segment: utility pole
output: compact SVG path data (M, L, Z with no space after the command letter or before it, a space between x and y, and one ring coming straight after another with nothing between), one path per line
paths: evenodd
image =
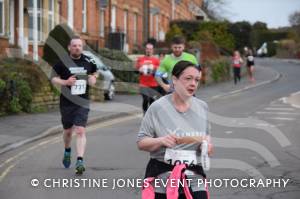
M143 0L143 14L144 12L143 17L143 41L146 42L147 42L147 41L149 37L149 21L150 5L150 0Z

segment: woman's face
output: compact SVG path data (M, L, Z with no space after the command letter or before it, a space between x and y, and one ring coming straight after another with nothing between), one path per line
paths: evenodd
M188 67L183 71L179 77L180 78L175 78L177 77L173 76L173 82L175 90L175 91L177 94L185 99L185 98L190 97L194 95L197 89L199 82L201 78L201 72L194 67Z
M234 54L234 56L240 56L239 52L237 51L235 51Z

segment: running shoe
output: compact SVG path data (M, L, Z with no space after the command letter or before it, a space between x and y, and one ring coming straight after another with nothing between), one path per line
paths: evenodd
M64 155L62 162L65 168L69 168L71 164L71 152L66 152L65 150Z
M76 169L76 174L81 175L85 170L84 163L83 165L83 160L77 160L76 164L76 168L75 171Z

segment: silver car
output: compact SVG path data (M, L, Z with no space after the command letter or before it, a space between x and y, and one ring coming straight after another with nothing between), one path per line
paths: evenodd
M104 98L107 100L112 100L115 94L115 89L114 82L115 78L113 74L110 69L110 67L105 65L98 56L93 53L90 51L83 51L83 54L93 59L95 62L96 63L99 74L103 77L103 85L102 89L104 90Z

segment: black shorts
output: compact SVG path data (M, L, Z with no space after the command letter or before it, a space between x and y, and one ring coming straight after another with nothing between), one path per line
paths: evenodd
M143 95L144 95L151 98L155 98L155 99L160 97L161 95L159 91L158 92L158 87L140 87L140 94Z
M87 123L88 117L89 109L83 107L77 106L60 106L61 118L62 124L64 129L68 129L72 127L73 125L85 127Z
M249 67L254 66L254 62L252 61L248 61L247 63L247 67Z

